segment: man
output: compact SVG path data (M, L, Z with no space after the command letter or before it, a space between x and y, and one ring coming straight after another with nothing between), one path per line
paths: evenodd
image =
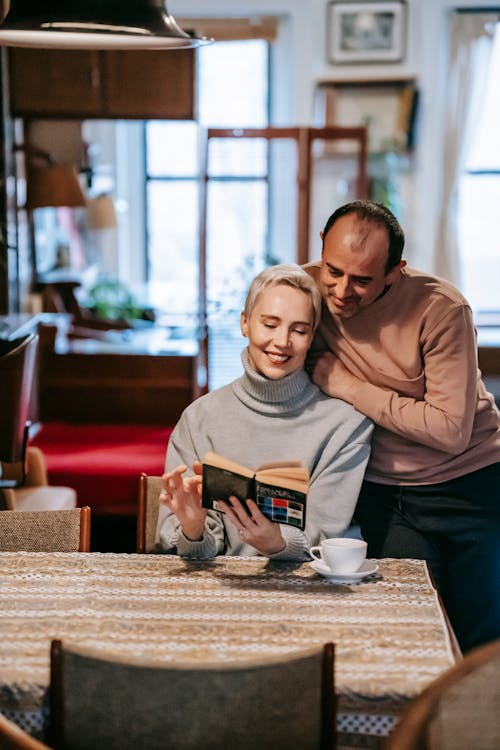
M404 234L395 216L383 206L367 201L357 201L340 207L328 220L322 235L322 261L305 266L323 293L323 313L313 349L320 351L312 361L314 381L329 395L343 399L375 422L372 450L355 514L368 545L368 556L427 559L463 651L500 637L500 415L478 372L476 339L471 309L457 289L444 280L407 268L402 258Z

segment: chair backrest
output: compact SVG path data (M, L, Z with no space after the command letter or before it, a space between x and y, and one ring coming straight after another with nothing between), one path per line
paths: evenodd
M24 457L26 441L26 427L30 413L30 406L32 402L35 373L38 338L36 334L31 333L26 336L10 341L0 340L0 462L11 463L24 461Z
M18 487L24 483L26 474L25 457L30 414L35 395L34 391L35 373L37 366L37 356L38 336L31 333L23 337L10 341L0 340L0 489ZM5 506L3 495L0 499L0 508Z
M167 746L179 750L230 750L276 750L281 747L290 750L332 750L335 743L335 714L333 676L333 644L266 659L262 658L243 662L179 663L123 662L109 654L64 645L59 641L52 641L50 707L52 727L51 744L58 750L90 750L96 748L111 750L164 750Z
M457 664L428 686L407 708L385 745L386 750L498 750L500 744L500 640L468 652Z
M158 518L158 514L160 505L159 498L162 488L161 476L149 476L142 472L140 479L139 502L137 524L137 553L152 553L157 552L155 541Z
M43 287L42 296L42 303L44 311L54 313L66 313L71 315L73 324L69 333L75 332L78 336L80 331L86 338L91 333L91 329L103 331L116 329L121 330L130 329L130 325L126 320L96 317L88 310L82 308L78 299L76 289L81 286L81 282L71 281L55 281Z
M91 508L86 507L63 510L26 511L6 510L0 511L0 551L61 552L90 552L90 524Z
M47 745L26 733L22 729L0 714L0 746L1 750L51 750Z

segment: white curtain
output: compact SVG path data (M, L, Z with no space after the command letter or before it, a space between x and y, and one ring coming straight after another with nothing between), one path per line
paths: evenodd
M457 221L459 184L483 102L486 77L492 51L495 25L498 20L498 14L456 12L451 16L450 56L446 92L445 121L442 168L443 177L441 205L438 217L437 245L435 249L436 273L460 286L460 265Z

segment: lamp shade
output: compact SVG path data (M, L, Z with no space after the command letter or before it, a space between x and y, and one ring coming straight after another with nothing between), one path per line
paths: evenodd
M0 27L0 45L28 47L87 49L153 49L194 47L212 40L193 37L180 28L162 0L43 0L11 0L10 9Z
M46 166L30 166L27 171L26 198L26 208L31 210L43 207L77 207L85 205L85 198L79 183L76 171L71 165L60 165L53 164Z

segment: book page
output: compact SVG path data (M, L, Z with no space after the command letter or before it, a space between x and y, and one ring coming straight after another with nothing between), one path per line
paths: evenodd
M254 477L254 471L245 466L225 458L209 450L205 455L203 460L203 464L211 465L249 478Z
M304 468L299 460L292 460L288 461L279 461L262 464L258 467L256 471L266 470L271 469L277 468L296 467L300 467Z
M290 467L282 467L274 469L259 470L256 474L256 480L263 482L285 486L305 492L307 491L309 480L309 472L307 468L302 466L294 466Z

